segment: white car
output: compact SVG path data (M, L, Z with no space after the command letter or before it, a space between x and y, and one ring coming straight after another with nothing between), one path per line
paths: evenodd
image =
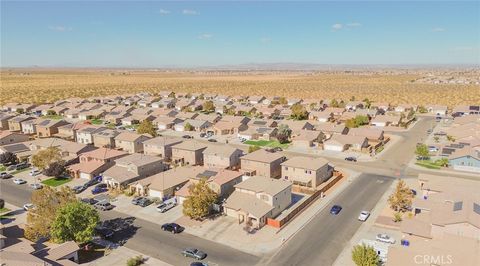
M40 172L38 169L34 169L30 171L30 176L36 176L40 174L41 174L41 170Z
M34 184L30 184L30 187L35 190L43 188L43 185L42 185L38 183L32 183Z
M157 206L157 210L162 213L163 213L176 206L176 203L171 201L172 202L162 203L161 204Z
M361 212L358 218L359 221L366 221L370 215L370 212L366 211L361 211Z
M33 204L29 203L23 205L23 209L26 211L28 211L32 209L34 209L35 206Z
M377 241L387 243L393 244L395 243L395 239L394 239L388 235L386 234L377 234L376 239Z
M24 184L28 182L24 180L19 178L17 178L13 180L14 183L18 185Z

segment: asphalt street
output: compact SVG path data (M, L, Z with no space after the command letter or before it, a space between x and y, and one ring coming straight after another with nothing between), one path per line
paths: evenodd
M174 234L162 231L160 225L144 220L136 218L134 222L134 226L136 230L125 231L115 235L113 239L118 240L128 238L125 246L136 251L156 258L173 265L189 265L194 259L184 258L180 253L184 248L191 247L197 248L209 254L204 261L211 265L254 265L261 259L257 257L215 242L203 239L186 233ZM22 206L26 203L29 203L32 191L27 185L16 185L10 180L0 180L0 195L5 201L17 206ZM110 211L100 211L100 216L102 220L108 220L116 218L127 218L128 216L112 210Z
M274 255L272 259L266 262L267 265L331 265L360 226L362 222L358 221L358 215L363 210L371 211L394 180L392 177L382 176L367 174L363 174L358 177L340 194L333 199L332 202L301 230L296 234ZM342 206L341 212L337 215L333 215L329 213L331 207L336 204Z

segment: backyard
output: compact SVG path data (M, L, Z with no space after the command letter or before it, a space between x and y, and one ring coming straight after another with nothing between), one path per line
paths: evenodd
M263 147L270 147L272 148L279 147L283 149L287 148L289 144L289 143L280 144L277 140L269 140L271 141L265 140L259 140L255 141L253 140L249 140L244 142L245 144Z

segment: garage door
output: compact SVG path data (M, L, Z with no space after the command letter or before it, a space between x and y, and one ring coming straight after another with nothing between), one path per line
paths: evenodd
M149 196L152 197L156 197L162 199L163 197L163 193L161 191L151 190L150 188L149 192Z
M80 178L86 179L90 180L91 179L91 175L87 173L80 173Z

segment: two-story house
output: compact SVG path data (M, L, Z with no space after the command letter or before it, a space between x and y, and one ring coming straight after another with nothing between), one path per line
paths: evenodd
M281 164L287 159L282 154L274 152L269 152L264 149L260 149L241 157L241 171L247 176L252 176L256 175L271 178L280 178L281 174Z
M185 165L203 165L204 161L203 152L208 146L207 144L194 140L189 140L172 146L172 161L174 164Z
M286 161L281 164L282 168L282 179L290 182L296 185L313 189L314 190L322 183L329 179L333 173L333 167L330 166L326 160L322 158L306 157L300 156L296 156Z
M205 167L214 168L232 169L234 170L240 168L240 158L243 154L242 150L232 147L228 145L211 145L203 151L204 163Z
M103 172L116 163L113 161L129 154L127 152L112 149L104 148L100 148L91 151L80 154L79 159L79 163L68 166L68 169L71 175L76 178L91 179L96 176Z
M225 214L231 217L237 218L239 223L245 223L250 227L259 229L266 224L268 218L273 218L277 216L291 204L291 194L292 184L284 180L280 180L258 176L253 176L248 179L234 186L235 190L227 199L224 205Z
M100 127L91 125L91 126L84 127L80 129L76 132L76 140L78 143L87 144L94 144L94 134L95 134L102 131L106 129L105 127Z
M151 138L150 135L144 134L139 134L131 132L123 132L121 133L115 137L115 147L123 150L129 153L139 153L143 152L143 142Z
M149 139L143 142L143 146L144 154L156 156L158 156L163 159L167 161L170 161L172 156L172 146L178 144L182 142L182 139L162 137L154 137L156 138Z
M1 130L3 131L0 131L0 146L12 144L22 142L28 141L29 139L29 137L27 135L16 132L6 131Z

